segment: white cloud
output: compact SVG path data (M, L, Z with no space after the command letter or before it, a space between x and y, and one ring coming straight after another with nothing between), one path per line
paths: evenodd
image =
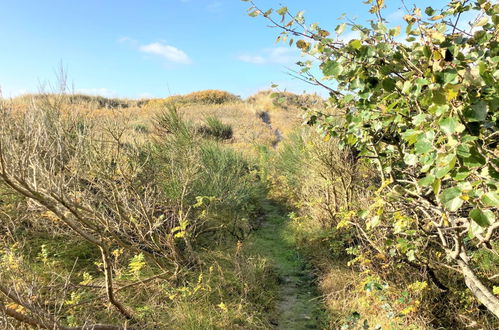
M238 58L241 61L254 64L264 64L266 63L266 59L261 56L257 55L254 55L245 54L238 56Z
M264 49L257 54L253 54L247 53L242 54L237 57L240 61L249 63L262 65L265 64L282 64L280 65L293 64L299 60L299 53L295 48L282 47L274 48Z
M390 22L395 21L399 21L403 19L404 15L406 15L406 13L404 10L400 9L398 9L398 10L389 14L388 14L387 18Z
M185 52L173 46L160 43L161 42L157 42L149 44L140 46L139 49L142 52L150 54L157 55L171 62L185 64L190 64L191 60Z
M23 95L32 93L32 92L26 89L8 90L2 88L2 86L0 86L0 99L4 98L9 99L7 98L12 98Z
M82 88L80 89L76 89L75 93L78 93L88 95L101 96L110 98L114 98L118 96L117 92L106 88Z
M131 45L131 46L136 47L138 46L138 41L136 40L125 36L118 39L118 41L119 43Z

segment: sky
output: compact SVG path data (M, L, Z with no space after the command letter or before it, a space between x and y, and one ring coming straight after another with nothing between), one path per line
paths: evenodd
M305 83L291 77L289 69L297 68L294 64L301 56L297 50L285 44L274 43L279 31L270 27L263 17L251 18L246 14L250 3L237 0L91 0L80 1L58 0L0 0L0 85L4 98L51 88L56 82L56 72L63 66L72 89L76 92L111 97L139 98L162 97L206 89L222 89L246 97L260 90L267 89L274 83L281 89L298 93L320 91ZM362 22L371 18L366 11L370 8L359 0L340 1L336 0L256 0L257 5L263 9L285 5L292 11L304 10L308 23L317 22L331 31L341 21L337 19L344 13ZM384 14L394 25L401 24L404 13L399 0L390 0ZM443 5L443 0L412 0L421 7Z

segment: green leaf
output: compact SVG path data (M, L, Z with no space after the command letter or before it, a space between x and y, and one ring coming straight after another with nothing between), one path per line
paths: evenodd
M476 22L474 26L476 27L480 27L486 25L488 22L488 18L487 16L483 16L481 19Z
M349 44L350 44L350 46L357 50L361 48L362 45L360 40L356 39L352 40L351 40Z
M432 91L432 102L438 105L446 105L447 103L447 99L445 94L445 90L441 88L440 88Z
M428 152L432 150L433 147L430 141L427 139L425 134L420 134L422 135L418 136L417 141L415 144L415 150L416 154L423 154Z
M482 234L485 230L484 228L479 225L474 221L470 221L470 230L468 234L468 236L471 240L472 239L477 235Z
M435 195L439 195L441 187L441 181L440 179L436 179L432 184L433 191Z
M484 121L486 118L488 110L487 109L487 103L482 100L472 105L471 106L471 107L464 111L464 116L471 122L477 122Z
M439 196L439 198L441 202L448 210L453 212L458 210L462 205L464 201L460 198L461 194L461 193L460 189L456 187L451 187L453 188L448 188L442 191L442 192Z
M485 165L486 161L485 159L480 153L476 147L474 147L470 149L470 156L465 158L463 158L463 165L469 168L476 168Z
M402 88L402 93L404 94L408 94L412 87L413 86L410 81L405 81Z
M419 180L418 181L418 185L424 187L429 186L435 181L435 177L434 176L430 174L423 178Z
M482 227L486 227L488 226L495 221L495 216L492 211L488 210L481 210L476 208L472 210L471 210L469 214L469 217L475 221L476 223Z
M286 7L282 7L276 11L279 15L284 15L288 12L288 8Z
M416 155L407 153L404 156L404 161L407 165L412 166L416 165L418 161L418 157Z
M466 158L471 157L471 148L468 144L462 143L461 144L457 146L456 150L458 155L463 158Z
M452 170L455 164L455 159L453 163L450 163L444 166L438 167L435 172L435 177L439 179L441 179L442 178Z
M402 138L407 141L410 145L414 144L418 139L418 138L422 131L418 130L409 129L401 134Z
M444 71L443 72L443 79L444 83L451 83L456 79L457 75L457 71L454 69L448 69Z
M273 10L271 7L270 9L266 11L263 15L266 17L268 17L273 11ZM247 0L243 0L245 1Z
M396 37L400 35L400 30L401 30L400 26L398 26L394 28L389 30L389 35L392 36Z
M340 64L338 62L329 60L331 61L326 62L323 67L322 70L325 76L335 76L339 74L340 74L342 69Z
M338 35L343 34L341 33L345 30L346 24L347 23L343 23L339 25L338 25L335 30L335 31Z
M499 207L499 195L498 191L491 191L484 194L481 199L482 203L483 203L488 206L495 207Z
M255 10L251 11L248 15L251 17L257 17L260 13L260 11L258 10Z
M453 135L451 134L455 133L457 125L459 124L458 120L456 118L448 117L450 118L445 118L439 121L439 125L441 129L444 133L448 135Z
M427 115L422 113L415 116L414 116L412 121L415 126L419 126L420 124L425 123L425 122Z
M428 109L429 112L436 115L437 116L439 116L445 113L449 110L449 106L446 104L441 105L433 104Z
M390 78L387 78L382 81L382 85L385 90L389 92L394 91L396 86L396 82L395 80Z
M471 172L464 168L460 168L459 170L452 175L452 178L457 181L460 181L466 179L469 175L470 173Z

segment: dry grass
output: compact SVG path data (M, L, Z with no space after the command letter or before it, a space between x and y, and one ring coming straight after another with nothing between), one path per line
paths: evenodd
M291 131L301 123L300 112L296 110L292 111L288 111L281 109L274 109L269 111L264 107L257 104L238 103L236 104L212 105L197 105L189 106L179 109L186 119L191 121L196 125L201 125L207 118L212 117L218 118L222 123L230 125L233 129L233 137L230 141L231 145L237 150L248 152L253 152L255 146L260 145L271 146L276 139L275 130L279 130L284 136ZM260 117L261 111L268 111L270 116L271 126L263 122Z
M263 145L271 148L276 142L276 129L284 138L302 124L302 111L296 106L287 105L282 107L275 104L269 93L259 93L245 101L239 101L230 93L219 91L201 91L184 96L193 102L176 104L185 119L197 126L204 125L207 118L216 118L223 123L231 126L233 130L233 137L225 142L238 151L252 154L256 153L256 146ZM124 133L125 140L134 143L147 141L154 132L153 118L168 105L167 99L135 101L131 100L107 99L100 97L95 97L78 95L61 97L53 93L53 95L31 95L19 97L11 100L15 108L20 110L28 107L31 102L53 102L64 108L69 112L91 117L103 122L116 122L125 123L129 130ZM264 123L259 115L263 112L268 112L271 125ZM205 102L205 99L216 101L227 98L227 102L220 104L216 102ZM108 104L117 104L118 106L112 107Z

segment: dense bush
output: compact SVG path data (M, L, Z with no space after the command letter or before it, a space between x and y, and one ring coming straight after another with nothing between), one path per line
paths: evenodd
M69 105L91 105L98 108L115 109L124 109L132 107L139 107L144 105L146 101L144 100L139 100L116 98L111 98L100 96L89 95L83 94L68 94L64 96L64 102ZM55 94L49 94L45 95L39 94L28 94L26 95L20 96L15 99L16 102L27 103L35 101L36 102L45 102L49 98L57 99L59 95Z
M207 221L203 228L198 228L200 232L205 232L207 226L211 235L219 229L223 232L228 232L238 238L244 238L251 226L250 220L259 212L259 202L265 198L265 188L258 178L251 162L240 154L227 147L222 146L214 142L206 141L199 137L198 130L188 123L184 121L176 110L173 108L158 115L156 123L162 123L164 129L159 132L169 132L159 136L162 141L157 145L160 151L158 163L165 164L165 186L168 190L168 194L177 198L186 198L186 205L198 204L204 217L203 221ZM211 223L209 216L210 212L214 216ZM184 150L183 154L179 155L178 150Z
M181 106L182 105L188 105L203 104L207 105L214 104L220 104L238 102L242 101L240 97L225 91L215 90L205 90L183 95L177 95L168 97L164 99L159 99L151 100L147 103L147 107L153 108L156 107L161 107L171 105Z
M247 100L250 103L261 105L267 103L271 104L272 106L287 109L308 109L312 107L319 108L323 107L324 103L324 99L316 94L296 94L288 92L261 91L249 97Z
M147 329L170 327L173 321L178 327L264 327L267 323L257 317L272 303L274 293L264 294L260 292L262 286L272 291L276 283L271 270L264 260L241 259L241 250L236 242L246 236L260 210L266 191L256 174L252 160L211 140L206 140L172 108L159 113L155 120L155 139L132 141L129 136L137 133L136 128L111 117L101 121L76 111L62 111L57 105L70 103L62 93L56 103L51 95L41 102L31 102L30 108L14 112L7 101L0 104L0 224L3 234L0 238L0 313L9 317L0 321L0 325L18 328L22 323L41 328L63 328L104 323L115 324L128 324ZM119 326L105 325L111 330Z
M498 110L497 85L499 5L491 1L450 1L443 10L413 8L404 15L406 38L400 41L401 27L390 26L384 15L384 1L367 1L374 16L367 27L349 20L335 28L336 38L317 24L307 25L302 11L293 16L286 7L266 11L253 6L250 10L250 16L262 15L283 31L277 40L290 42L305 53L318 58L323 77L335 83L326 85L312 74L313 62L307 61L298 63L304 79L326 88L330 95L328 111L311 109L308 123L317 126L326 138L338 138L343 148L351 148L358 161L368 161L377 171L378 182L374 182L371 203L343 214L337 228L349 227L357 231L358 247L348 249L359 266L376 274L369 285L384 294L383 285L397 283L401 276L417 282L426 282L420 288L426 303L438 299L437 308L419 308L415 298L408 299L406 314L428 313L436 326L453 327L462 326L473 319L487 327L494 327L494 315L499 318L499 300L495 294L499 283L492 273L486 272L475 257L487 251L497 256L498 175L499 167L497 150ZM342 40L340 36L347 27L359 33L359 37L348 41ZM460 19L477 14L468 29L461 26ZM489 310L488 316L480 312L480 307ZM415 285L406 284L407 291Z

